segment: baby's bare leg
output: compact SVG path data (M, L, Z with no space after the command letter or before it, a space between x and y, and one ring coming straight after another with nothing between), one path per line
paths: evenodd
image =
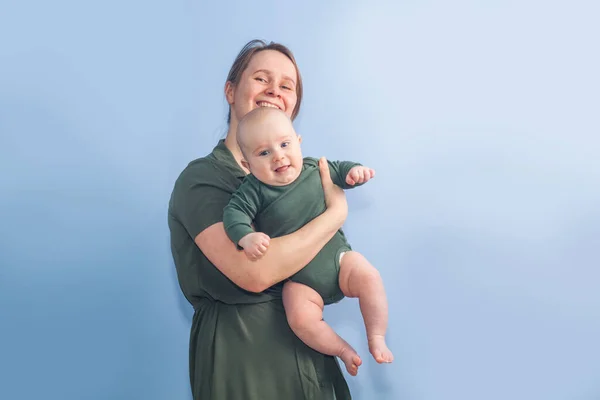
M386 296L382 280L378 271L370 264L366 258L356 251L349 251L344 254L340 264L340 287L345 296L358 298L366 329L370 352L378 363L388 363L393 361L393 354L388 348L385 341L388 319L388 308Z
M355 350L334 331L323 319L323 299L315 290L305 285L295 282L287 281L283 289L283 301L289 325L296 335L307 345L315 350L327 355L338 356L344 362L349 374L355 376L362 362Z

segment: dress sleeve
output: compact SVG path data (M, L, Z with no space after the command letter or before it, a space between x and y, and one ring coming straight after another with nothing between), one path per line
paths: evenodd
M206 228L223 220L223 209L228 203L232 193L236 188L236 181L234 177L228 179L219 168L208 161L203 161L184 170L176 182L172 195L170 207L176 214L180 222L184 226L191 238L194 238Z
M259 187L251 176L248 176L232 197L228 204L225 208L223 214L223 221L225 230L232 241L241 249L238 243L240 239L249 234L255 232L252 226L252 223L261 205Z

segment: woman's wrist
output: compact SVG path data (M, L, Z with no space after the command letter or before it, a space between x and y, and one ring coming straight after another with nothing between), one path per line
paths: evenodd
M347 208L339 205L337 206L332 206L328 208L325 213L329 215L329 219L331 223L331 225L336 231L342 227L346 219L347 215Z

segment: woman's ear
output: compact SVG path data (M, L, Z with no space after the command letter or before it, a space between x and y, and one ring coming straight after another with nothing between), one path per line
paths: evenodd
M235 87L231 81L227 81L225 85L225 89L224 90L226 99L228 103L228 104L232 105L234 100Z

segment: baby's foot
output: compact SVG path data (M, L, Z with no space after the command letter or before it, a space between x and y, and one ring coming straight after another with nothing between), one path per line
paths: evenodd
M374 358L378 363L391 363L394 358L392 352L388 348L385 342L385 339L383 335L374 335L368 340L369 348L370 352Z
M344 363L349 374L353 376L357 376L358 368L362 363L361 359L356 352L352 347L348 346L347 348L343 349L339 357Z

